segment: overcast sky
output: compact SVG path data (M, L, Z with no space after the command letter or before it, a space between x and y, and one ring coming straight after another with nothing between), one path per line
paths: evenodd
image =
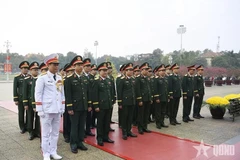
M72 51L82 54L86 48L95 54L94 40L99 41L98 52L98 56L105 54L111 54L115 56L139 53L150 53L157 48L163 49L165 53L180 49L180 35L177 34L177 29L180 24L187 26L187 31L183 36L183 47L186 50L201 50L208 48L216 51L217 37L220 36L220 50L233 50L237 53L240 49L240 22L239 18L240 12L240 0L117 0L17 0L0 0L0 51L5 52L3 45L6 40L10 40L12 45L11 52L17 52L24 55L28 53L43 53L46 55L50 53L65 53Z

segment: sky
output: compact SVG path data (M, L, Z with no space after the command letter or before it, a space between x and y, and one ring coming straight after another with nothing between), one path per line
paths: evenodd
M240 23L239 19L240 11L240 0L117 0L17 0L0 0L0 52L5 52L4 42L8 39L11 43L10 52L16 52L23 55L30 53L42 53L45 55L52 53L61 53L66 54L69 50L82 55L86 48L95 55L96 51L96 47L94 47L94 41L98 40L97 57L107 54L115 56L121 56L142 53L151 53L154 49L159 48L166 53L176 50L180 50L180 36L177 32L178 25L183 25L188 29L183 36L183 48L186 50L203 50L206 48L216 51L218 36L220 36L220 50L233 50L237 53L240 49L240 30Z

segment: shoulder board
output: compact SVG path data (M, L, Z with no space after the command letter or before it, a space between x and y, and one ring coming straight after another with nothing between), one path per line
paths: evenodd
M199 76L197 74L194 76Z
M152 76L149 78L154 78L156 76Z
M46 71L45 73L41 73L40 76L46 75L47 73Z
M73 74L69 75L65 78L68 78L72 76Z
M137 77L141 76L139 75L135 76Z
M157 78L159 78L159 76L154 77Z
M33 79L37 79L39 77L32 77Z
M173 74L170 74L171 77Z
M97 80L98 80L100 76L98 75L96 75L94 79Z
M185 76L188 76L188 74L185 74Z
M26 79L30 78L30 76L29 76L27 77L23 78Z
M22 74L19 74L14 77L17 77L21 75Z
M116 77L121 77L123 75L119 75Z
M125 79L125 76L123 76L119 79Z

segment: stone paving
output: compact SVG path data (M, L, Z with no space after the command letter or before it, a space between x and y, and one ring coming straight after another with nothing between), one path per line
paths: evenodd
M240 116L235 119L235 123L231 121L230 116L226 111L226 113L223 120L218 120L212 119L208 108L203 106L202 110L202 114L206 118L187 123L182 123L182 125L176 126L171 126L165 130L165 128L160 130L156 128L154 123L149 124L149 129L163 133L196 141L201 141L202 139L205 143L212 144L220 144L236 136L240 135ZM39 146L40 144L38 138L31 141L28 140L28 133L20 134L17 121L17 114L1 107L0 108L0 160L31 160L42 159ZM59 147L58 152L66 159L89 159L87 160L96 159L105 159L103 160L112 159L121 159L103 151L99 149L86 144L89 150L85 152L81 151L77 154L73 154L70 152L69 145L63 141L63 137L60 133L60 138L58 144ZM236 86L232 86L212 87L206 89L206 94L205 99L212 96L224 96L231 93L240 93L240 86ZM12 83L0 83L0 101L7 101L12 100ZM113 120L117 122L117 105L114 109ZM182 101L179 110L178 119L181 123L182 109ZM164 120L168 125L168 118Z

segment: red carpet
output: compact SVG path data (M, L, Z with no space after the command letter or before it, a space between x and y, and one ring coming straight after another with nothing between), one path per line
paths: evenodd
M216 157L213 153L213 147L209 146L209 148L206 152L205 156L203 150L201 150L200 154L197 158L198 150L193 146L199 147L200 143L185 139L181 139L173 136L164 134L157 132L148 133L144 133L144 135L137 134L138 136L137 138L133 138L129 137L128 140L122 140L121 135L121 130L119 129L117 124L112 124L112 128L116 131L110 133L110 138L116 142L114 144L104 143L103 147L97 145L95 137L89 137L85 139L85 142L89 144L112 154L120 157L124 159L135 160L160 160L158 159L166 160L170 160L174 159L179 160L185 160L196 159L203 160L207 159L216 160L221 160L230 159L235 160L239 159L240 155L240 143L235 145L235 151L234 156L218 156ZM0 101L0 106L1 106L14 112L17 112L17 106L15 106L13 102ZM133 132L137 133L136 128L133 128ZM61 125L61 131L62 129L62 123ZM96 130L91 130L94 132Z

